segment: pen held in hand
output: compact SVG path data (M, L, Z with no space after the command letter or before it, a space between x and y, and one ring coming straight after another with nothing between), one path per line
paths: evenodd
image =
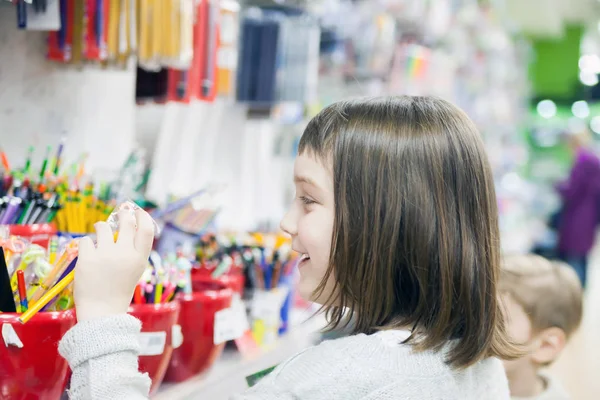
M71 271L64 279L60 281L46 293L25 312L19 317L19 321L23 324L27 323L31 318L35 315L53 299L63 291L74 279L74 272L76 271Z

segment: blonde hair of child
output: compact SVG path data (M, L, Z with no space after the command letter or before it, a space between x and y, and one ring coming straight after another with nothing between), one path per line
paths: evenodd
M529 316L534 332L539 332L549 328L556 327L564 331L568 338L579 326L581 321L583 308L582 301L583 294L580 282L576 274L571 267L564 263L551 261L536 255L520 255L504 257L501 273L499 289L501 293L508 293L524 310Z

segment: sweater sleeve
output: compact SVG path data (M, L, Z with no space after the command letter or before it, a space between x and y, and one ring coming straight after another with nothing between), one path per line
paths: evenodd
M141 322L130 315L118 315L79 323L67 332L59 344L59 352L68 362L72 371L71 384L68 397L73 400L105 400L120 399L137 400L148 399L151 381L148 375L138 372L138 355L140 351L140 346L138 335L141 330Z

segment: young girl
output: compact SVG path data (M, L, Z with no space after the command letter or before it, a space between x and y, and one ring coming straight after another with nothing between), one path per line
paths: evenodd
M257 385L234 398L239 400L262 399L355 399L492 400L509 398L508 386L500 358L512 358L517 354L505 334L496 288L499 270L499 237L494 182L478 130L463 112L443 100L425 97L396 97L342 102L329 106L310 122L302 138L294 171L297 196L280 227L293 237L293 249L301 253L299 291L307 299L323 305L332 328L345 324L352 315L355 334L307 349L281 364ZM152 236L151 221L145 213L137 212L137 232L134 217L123 215L119 239L115 244L106 224L97 224L97 249L89 240L81 243L75 286L79 323L66 334L59 349L73 369L71 392L72 399L147 399L150 379L137 372L139 322L125 313L148 255Z

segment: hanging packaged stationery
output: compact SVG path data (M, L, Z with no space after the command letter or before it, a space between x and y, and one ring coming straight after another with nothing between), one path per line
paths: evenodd
M254 103L255 106L268 107L272 105L275 99L275 80L278 44L280 32L279 16L255 8L248 10L243 18L242 25L237 87L237 101Z
M99 38L102 33L102 29L99 29L99 22L102 23L103 5L103 0L86 0L84 40L83 55L86 60L100 60L100 53Z
M203 51L196 56L199 63L200 90L195 93L197 98L208 101L213 101L216 95L216 78L217 64L216 60L217 54L220 10L218 1L214 0L203 0L201 4L204 15L204 26L198 38L204 43L201 47Z
M137 47L139 65L143 68L150 71L157 71L164 66L184 70L190 68L194 51L193 44L195 13L194 0L139 0L137 27L138 40Z
M25 12L26 20L25 29L31 31L56 31L60 29L60 17L59 0L35 0L29 4L22 1L18 2L20 7L24 4L26 4L26 8Z
M70 62L72 58L72 51L73 35L72 31L74 15L74 4L75 0L60 0L60 30L49 33L48 42L48 48L47 59L60 62Z
M216 94L215 76L216 66L217 39L218 25L218 5L217 1L203 0L197 3L195 11L195 22L193 32L193 56L190 69L169 69L168 78L168 92L167 96L169 101L174 101L188 103L192 97L208 101L213 101Z
M17 18L17 24L19 29L25 29L27 26L27 3L23 0L17 0L16 2Z
M217 94L220 96L230 96L234 93L235 83L235 76L237 67L238 47L239 16L240 6L238 2L230 0L224 0L220 2L220 9L219 38L217 58L217 76L216 80L217 84Z
M119 56L120 44L120 39L119 35L120 27L121 0L106 0L108 3L108 9L107 18L108 22L107 37L107 59L110 61L117 61Z
M316 97L316 85L318 76L319 56L320 28L314 19L308 16L302 15L300 16L289 16L283 19L280 24L281 30L281 36L279 42L279 68L277 74L277 101L305 102Z
M73 2L73 6L72 35L71 33L72 41L72 55L71 62L78 64L82 61L83 50L84 34L84 1L79 0L75 0Z
M167 76L167 100L170 101L188 103L190 102L190 83L189 79L191 74L189 70L180 70L169 68Z
M152 100L156 102L161 102L166 101L168 76L168 69L162 69L158 71L148 71L142 68L137 68L136 81L136 100L141 101L148 100Z

